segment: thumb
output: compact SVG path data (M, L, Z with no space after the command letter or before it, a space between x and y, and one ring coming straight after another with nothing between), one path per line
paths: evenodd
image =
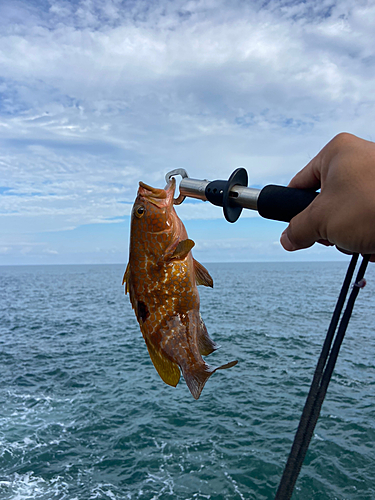
M319 194L316 199L304 210L293 218L290 222L288 226L281 235L280 242L284 249L288 251L294 251L300 249L311 247L315 242L325 238L321 234L322 219L320 215L324 212L320 208L318 199L320 196Z

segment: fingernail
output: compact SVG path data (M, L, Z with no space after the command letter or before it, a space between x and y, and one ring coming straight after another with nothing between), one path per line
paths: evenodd
M292 243L289 238L287 234L287 230L283 230L285 231L281 234L280 241L280 242L284 249L288 251L292 251L296 250L296 248Z

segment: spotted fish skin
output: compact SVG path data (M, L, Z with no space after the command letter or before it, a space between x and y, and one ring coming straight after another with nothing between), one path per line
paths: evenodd
M202 357L213 352L218 347L209 336L199 312L200 303L197 284L213 286L212 279L207 270L193 258L191 252L194 242L189 239L185 228L172 206L176 180L172 179L164 189L157 189L140 182L137 196L132 211L129 258L129 262L124 275L125 293L128 293L152 361L163 382L175 387L180 380L180 369L194 398L198 399L207 380L217 369L228 368L235 365L237 361L215 368L206 364Z

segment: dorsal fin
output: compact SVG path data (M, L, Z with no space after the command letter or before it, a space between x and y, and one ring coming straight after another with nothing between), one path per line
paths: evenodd
M195 274L196 284L198 285L202 285L207 286L213 288L213 280L206 268L201 264L193 258L193 262Z
M171 361L158 351L155 348L150 341L145 339L146 343L149 354L153 364L155 368L159 375L165 383L171 386L176 387L179 381L180 377L180 370L177 364Z

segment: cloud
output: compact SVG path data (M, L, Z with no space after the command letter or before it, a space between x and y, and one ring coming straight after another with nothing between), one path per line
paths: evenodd
M175 167L185 168L194 178L227 178L238 165L248 169L251 185L285 184L296 171L306 164L334 134L346 130L372 140L369 127L375 112L373 93L375 50L375 34L372 23L375 13L375 3L369 0L258 1L250 2L217 0L163 1L78 0L74 2L58 0L42 0L34 2L3 2L0 6L0 185L0 213L8 222L0 222L0 230L9 229L10 220L21 231L60 230L93 223L103 223L128 214L140 180L162 187L165 173ZM221 217L220 209L202 204L199 210L186 202L181 207L181 217L203 219Z
M113 218L129 216L141 171L131 165L127 166L113 160L108 160L93 155L71 154L64 155L43 146L28 146L26 154L0 155L0 175L9 185L0 187L0 213L2 217L0 224L3 233L15 230L23 232L61 230L71 229L82 224L118 222ZM183 207L185 212L192 213L187 207Z

